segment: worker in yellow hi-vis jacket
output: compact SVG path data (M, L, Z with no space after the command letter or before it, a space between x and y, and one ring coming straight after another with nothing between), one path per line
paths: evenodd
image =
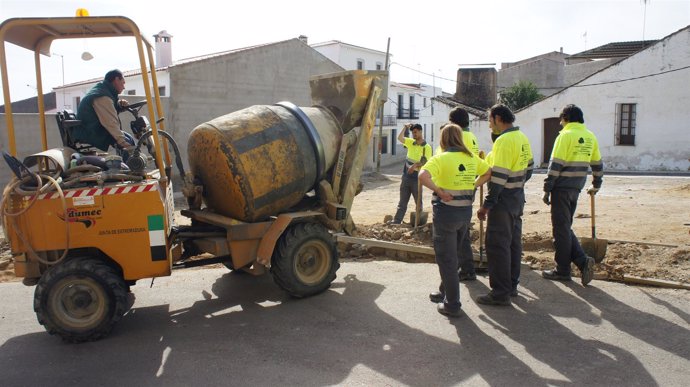
M460 126L449 124L441 129L441 147L443 152L433 157L423 166L419 176L419 182L433 191L433 241L435 254L442 282L439 291L430 294L431 301L438 303L437 308L439 313L452 317L460 316L459 284L457 274L459 255L472 216L472 205L474 198L475 187L482 184L489 179L491 172L487 163L474 154L463 144Z
M522 247L521 241L522 227L522 216L525 202L524 185L531 176L533 169L533 160L531 148L528 138L514 123L515 117L508 107L499 104L493 106L489 112L489 125L493 133L498 135L493 146L491 164L492 172L485 201L477 214L480 220L488 219L486 236L485 240L491 289L490 293L477 298L477 303L492 305L511 305L510 297L518 296L517 287L519 282Z
M404 166L401 180L400 191L400 196L396 214L391 222L393 224L401 224L407 209L410 196L411 194L416 202L420 204L419 210L421 214L422 198L418 198L418 171L432 155L432 148L424 139L422 126L419 124L406 124L398 136L398 141L403 144L407 151L407 155ZM407 130L411 131L412 138L406 137Z
M467 111L460 107L455 107L449 114L449 121L454 124L458 125L462 130L462 136L463 144L476 156L483 158L480 154L477 138L469 129L469 115ZM471 281L476 280L476 276L470 236L470 228L468 228L462 245L459 252L459 266L458 277L460 281Z
M551 206L551 216L555 250L555 259L557 267L553 270L547 270L542 273L543 278L552 280L571 281L570 268L572 262L581 270L581 283L586 286L593 278L594 259L586 255L572 229L573 218L580 192L586 183L588 168L592 169L592 186L587 192L594 195L602 185L603 166L596 136L584 125L584 115L580 108L572 104L564 107L560 115L560 123L563 127L555 141L544 186L544 203Z

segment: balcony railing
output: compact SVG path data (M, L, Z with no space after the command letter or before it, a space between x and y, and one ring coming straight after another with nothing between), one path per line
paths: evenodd
M419 117L419 109L398 109L398 113L397 118L404 119L418 119Z
M383 126L396 126L397 124L397 117L394 115L384 115L383 120ZM380 120L377 116L376 122L376 126L380 125Z

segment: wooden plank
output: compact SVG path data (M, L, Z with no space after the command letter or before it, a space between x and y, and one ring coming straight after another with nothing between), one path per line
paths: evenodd
M609 244L616 243L634 244L643 245L655 246L666 247L675 248L680 246L677 245L665 244L661 243L645 242L637 241L615 240L611 239L607 239Z
M690 290L690 284L674 281L665 280L649 278L641 277L636 276L624 275L622 280L626 283L631 283L649 285L663 287L667 288L682 289L686 289Z
M389 242L371 239L354 237L343 235L339 235L336 237L338 242L356 244L360 244L372 247L379 247L392 250L411 252L421 254L435 256L434 249L429 247L410 245L401 243Z
M410 245L402 243L389 242L372 239L353 237L345 235L336 235L336 239L338 242L354 244L359 244L372 247L378 247L390 250L409 252L425 255L436 256L433 248L424 246ZM487 257L485 252L483 259L480 259L480 253L473 253L473 259L477 264L476 269L485 269L487 266Z

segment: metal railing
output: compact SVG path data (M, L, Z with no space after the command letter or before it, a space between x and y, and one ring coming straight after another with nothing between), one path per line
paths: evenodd
M404 109L398 109L398 111L397 118L404 119L418 119L419 117L419 109L406 109L402 108Z
M397 116L393 115L384 115L383 118L383 126L396 126L397 124ZM379 116L378 118L377 116L376 123L377 126L381 124Z

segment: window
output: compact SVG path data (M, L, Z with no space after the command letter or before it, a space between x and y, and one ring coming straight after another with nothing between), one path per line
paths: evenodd
M618 104L616 118L617 116L616 129L616 145L626 145L635 146L636 117L636 104Z
M397 105L398 111L398 118L407 118L404 114L404 110L403 106L404 96L403 94L398 94L398 101Z
M419 117L419 110L415 108L415 96L410 94L409 99L409 118L414 119L418 119Z
M161 96L165 96L166 91L166 87L165 86L161 86L157 89L159 90L159 95Z
M381 62L377 62L376 65L376 70L382 70L383 68L383 64Z
M393 143L391 146L391 153L392 155L396 155L396 148L398 143L396 139L397 139L397 129L392 129L391 132L391 137L393 140L394 138Z
M433 144L434 138L434 125L432 122L431 127L431 140Z
M427 138L427 125L425 122L423 125L423 134L424 138Z
M364 68L364 60L362 59L357 59L357 69L359 70L363 70Z
M75 111L78 108L81 98L78 96L74 98L74 106L73 104Z
M388 154L388 145L389 141L388 140L388 136L382 136L381 141L381 154Z
M426 108L427 106L427 99L425 96L423 99L423 107Z
M132 90L127 90L126 95L136 95L136 93L135 89L130 89Z

